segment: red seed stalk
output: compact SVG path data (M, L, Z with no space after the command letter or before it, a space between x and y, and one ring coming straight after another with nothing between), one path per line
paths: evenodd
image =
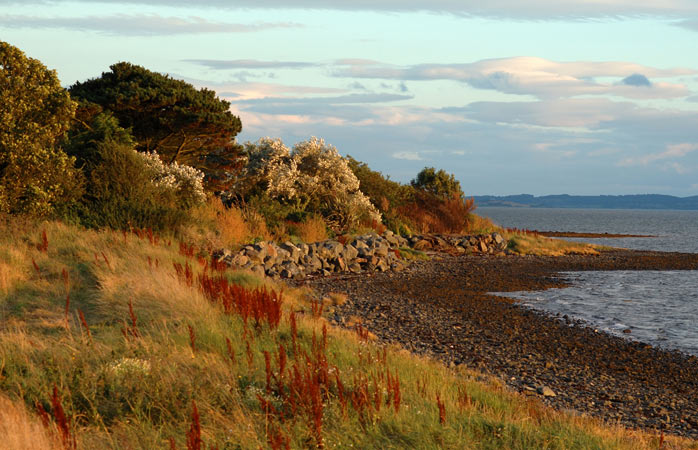
M445 410L445 406L438 393L436 395L436 399L437 405L439 412L439 420L440 424L444 425L446 421Z
M91 340L91 333L88 325L85 318L84 314L82 310L78 309L78 313L80 321L85 330L86 330L88 338L89 339Z
M45 228L43 231L42 229L41 239L41 243L36 246L39 251L45 253L47 253L48 245L48 240Z
M51 406L52 404L54 418L58 429L60 433L62 442L65 449L77 449L77 444L75 436L71 432L71 427L69 418L66 415L61 402L56 385L54 385L51 400Z
M201 429L199 413L196 404L192 399L192 421L189 430L186 435L187 447L188 450L201 450L202 448Z
M237 365L236 364L236 360L235 353L233 349L232 343L230 339L226 337L226 343L228 354L233 366Z
M196 353L196 336L194 328L190 325L189 324L187 325L188 329L190 342L191 349L194 354Z

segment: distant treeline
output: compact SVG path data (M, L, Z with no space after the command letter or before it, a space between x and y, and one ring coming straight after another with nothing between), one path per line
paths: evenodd
M611 195L589 196L579 196L563 194L559 195L535 196L527 194L505 196L475 196L475 202L482 207L492 206L550 208L587 208L610 209L665 209L688 210L698 210L698 196L684 197L678 197L667 195L652 194L632 195Z

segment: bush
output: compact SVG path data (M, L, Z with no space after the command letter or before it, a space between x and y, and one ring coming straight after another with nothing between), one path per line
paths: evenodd
M134 150L130 145L107 141L97 144L98 164L87 167L88 177L88 193L85 197L79 213L83 224L94 227L109 227L117 229L126 229L130 227L158 230L175 229L188 221L187 209L191 206L187 197L182 198L178 189L156 181L161 174L158 169L149 165L148 158Z
M421 233L462 233L468 230L471 214L476 208L473 199L465 199L455 196L445 199L426 192L417 192L414 202L399 208L398 213L404 220L411 224L413 229Z
M380 221L380 214L365 195L359 189L359 181L351 170L346 160L340 156L335 147L325 144L324 140L313 137L309 140L296 144L291 151L279 139L263 138L253 144L248 142L245 146L247 162L242 174L238 179L233 192L251 205L259 206L271 225L276 225L292 215L319 214L337 231L350 229L356 226L362 221ZM276 205L270 204L269 199L277 201Z
M5 42L0 42L0 212L48 215L63 207L76 201L82 191L80 174L74 167L74 158L69 157L58 145L70 125L76 106L66 91L61 87L55 71L49 70L39 61L25 56L23 52Z
M464 195L461 189L460 184L455 178L453 174L449 174L442 169L437 171L432 167L426 167L419 172L416 178L411 181L411 185L417 189L443 199L449 199L455 197L463 197Z

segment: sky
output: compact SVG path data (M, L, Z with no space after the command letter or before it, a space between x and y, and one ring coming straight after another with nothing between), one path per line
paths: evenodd
M0 38L56 70L64 87L98 76L116 62L127 61L217 92L241 119L244 128L237 141L253 141L266 136L282 138L289 147L314 135L397 181L408 182L424 167L442 168L456 176L467 195L558 194L594 195L659 193L681 196L698 195L698 1L694 0L339 0L186 0L0 0Z

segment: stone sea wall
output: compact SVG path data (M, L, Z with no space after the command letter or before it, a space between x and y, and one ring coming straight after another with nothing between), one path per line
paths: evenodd
M454 254L496 254L504 252L508 243L498 232L487 235L462 236L414 235L406 238L387 231L381 235L375 234L360 235L345 243L335 240L330 240L309 244L260 242L242 247L239 251L221 250L213 255L233 268L249 270L259 275L265 275L275 278L290 278L301 279L307 276L325 276L335 273L348 273L401 271L409 264L410 259L401 256L401 250L411 249L423 252L442 252Z

